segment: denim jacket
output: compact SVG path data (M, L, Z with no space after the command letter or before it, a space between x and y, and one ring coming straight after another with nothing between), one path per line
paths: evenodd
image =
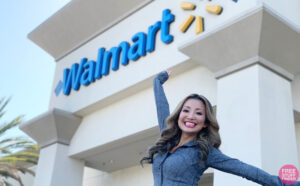
M154 178L154 186L198 186L198 182L200 177L207 168L210 167L217 169L221 171L237 175L262 185L271 186L285 186L280 180L278 176L273 176L260 169L242 162L237 159L231 158L221 153L218 149L211 147L206 161L203 167L199 165L200 159L198 153L199 149L193 140L191 140L174 151L173 153L167 152L163 154L157 154L153 161L152 170ZM157 114L160 132L167 127L165 121L170 114L168 102L163 89L162 85L168 78L167 72L162 72L153 80L154 88L154 92L157 111ZM295 186L300 186L300 181L292 185Z

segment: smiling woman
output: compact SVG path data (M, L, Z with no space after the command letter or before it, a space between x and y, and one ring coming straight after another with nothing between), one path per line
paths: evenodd
M182 186L197 186L201 176L206 169L210 167L232 174L242 177L262 185L273 186L284 186L279 177L271 175L260 169L242 162L237 159L231 158L225 155L218 149L221 144L219 132L219 126L210 102L203 96L196 94L189 95L178 105L174 112L170 115L168 102L164 93L162 85L169 77L171 72L167 71L159 74L154 80L154 89L158 120L161 135L156 144L149 149L148 155L141 160L141 163L145 162L153 164L152 168L155 186L167 186L171 185ZM300 185L300 181L291 185Z

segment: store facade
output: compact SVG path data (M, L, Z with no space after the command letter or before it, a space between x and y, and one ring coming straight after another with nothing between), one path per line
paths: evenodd
M212 0L188 1L196 6L189 10L183 9L182 1L162 0L103 1L91 0L73 0L29 34L29 38L56 59L56 67L49 107L49 111L22 125L21 129L38 142L41 152L34 185L53 186L65 185L80 186L111 186L154 185L150 165L140 166L139 161L146 151L155 141L159 135L151 81L159 72L170 68L172 75L164 87L172 110L176 107L177 103L188 94L196 92L207 97L216 108L222 140L221 150L226 154L263 169L276 176L283 165L292 164L299 168L300 136L300 2L293 0L288 3L257 0L253 1ZM256 185L247 180L212 169L208 169L200 180L199 185ZM195 20L189 24L189 15L195 16ZM210 12L206 7L214 4Z

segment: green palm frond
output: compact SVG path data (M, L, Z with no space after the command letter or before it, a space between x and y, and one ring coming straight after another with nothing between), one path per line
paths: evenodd
M14 165L18 162L24 162L27 160L24 158L12 157L8 157L7 156L0 158L0 166L1 164L8 165Z
M23 152L21 153L11 154L7 156L1 157L0 160L0 168L2 164L13 165L20 164L22 162L24 163L37 164L39 156L37 153L27 152Z
M33 164L37 164L39 156L37 153L33 152L17 152L19 153L14 153L4 157L0 158L0 165L2 161L5 162L25 162Z
M4 110L7 105L9 102L11 98L5 99L6 98L1 98L0 101L0 119L5 113L5 111Z
M19 146L22 145L22 148L36 150L37 148L33 142L23 137L14 137L12 138L6 138L1 140L0 143L0 157L4 155L5 154L10 154L15 147L18 147L15 145L13 145L17 142L23 142L17 145Z
M39 148L37 144L32 144L34 145L31 145L26 148L29 152L31 150L35 151L39 151Z
M8 123L2 123L0 126L0 138L1 136L0 145L0 186L11 186L11 184L7 182L7 178L11 178L17 181L20 186L23 186L23 183L19 174L20 172L24 174L28 173L34 176L35 172L27 168L29 166L36 165L38 161L39 155L38 145L24 137L3 138L3 135L10 129L22 123L23 116L19 116L14 119ZM10 100L10 97L9 99L2 98L0 101L0 120L6 112L4 110Z
M14 149L19 148L28 149L25 147L31 147L33 144L33 142L28 140L23 140L21 141L14 141L9 144L4 144L6 145L2 147L1 148L9 150L10 149ZM1 146L1 143L0 145Z
M16 141L29 140L27 138L23 137L10 137L12 138L7 138L0 140L0 144L3 144Z
M22 124L22 120L23 118L24 117L20 116L18 117L17 117L10 122L8 123L2 124L0 127L0 136L1 136L8 130L20 124L21 122Z
M31 158L39 158L39 155L37 153L31 152L27 152L23 151L25 152L20 152L8 155L10 156L8 157L16 157Z

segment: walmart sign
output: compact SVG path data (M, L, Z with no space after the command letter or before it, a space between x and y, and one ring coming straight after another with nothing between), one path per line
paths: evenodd
M169 9L165 9L162 13L162 20L155 23L155 24L148 27L148 33L139 32L133 35L131 39L133 43L131 46L128 41L123 41L117 46L107 50L103 47L99 48L98 53L97 59L96 61L85 58L81 59L80 63L75 63L69 68L64 69L63 74L63 81L59 81L59 82L54 91L57 97L60 93L62 91L64 95L69 95L72 89L78 91L81 85L86 86L102 78L102 76L108 76L110 69L114 71L118 70L120 62L124 66L128 65L129 61L137 61L141 56L145 56L149 52L153 52L155 48L156 35L159 30L161 31L160 37L162 42L168 44L173 41L173 36L169 34L170 25L174 20L174 16Z

